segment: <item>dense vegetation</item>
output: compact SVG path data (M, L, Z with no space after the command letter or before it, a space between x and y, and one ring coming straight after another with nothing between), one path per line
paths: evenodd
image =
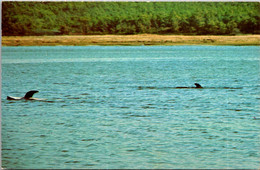
M90 34L137 34L141 33L164 34L195 34L199 35L204 34L227 35L234 34L260 34L260 6L258 2L32 2L2 2L2 35L39 35L70 34L79 34L83 35Z

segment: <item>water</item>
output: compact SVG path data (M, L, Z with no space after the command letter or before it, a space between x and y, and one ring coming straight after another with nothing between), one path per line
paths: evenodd
M7 168L147 168L259 168L260 144L259 140L260 120L254 118L260 118L259 110L260 86L259 47L254 46L109 46L67 47L63 45L54 47L2 47L2 167ZM22 97L28 90L40 90L34 97L49 99L45 101L9 101L5 99L7 95ZM195 82L199 83L205 88L201 89L176 89L177 85L193 87Z

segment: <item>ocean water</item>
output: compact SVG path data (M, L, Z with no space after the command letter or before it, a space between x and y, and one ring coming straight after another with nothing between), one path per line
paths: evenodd
M89 46L85 47L77 46L66 46L36 47L2 47L2 162L2 168L68 168L122 168L255 168L260 168L260 99L260 48L256 46ZM12 101L6 100L6 96L23 96L28 90L40 90L34 97L48 99L45 101ZM174 88L179 86L194 87L194 83L200 83L204 89L188 88L182 89Z

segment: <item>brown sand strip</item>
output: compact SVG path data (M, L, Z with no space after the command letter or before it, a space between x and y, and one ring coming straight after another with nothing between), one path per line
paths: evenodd
M78 36L74 35L62 36L2 36L2 46L44 46L67 45L83 46L92 45L260 45L260 35L250 35L228 36L194 36L172 35L164 35L144 34L139 35L96 35Z

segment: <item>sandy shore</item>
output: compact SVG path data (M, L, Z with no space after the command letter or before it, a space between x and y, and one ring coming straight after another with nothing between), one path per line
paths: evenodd
M44 46L67 45L76 45L80 46L95 45L260 45L260 35L250 35L228 36L212 36L208 35L204 36L194 36L172 35L159 35L144 34L140 35L98 35L78 36L74 35L64 36L2 36L2 46Z

